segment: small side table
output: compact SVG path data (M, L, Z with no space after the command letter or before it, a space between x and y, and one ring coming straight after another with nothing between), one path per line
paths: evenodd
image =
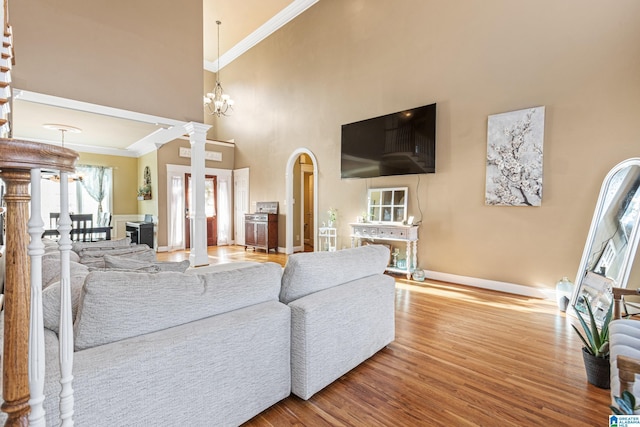
M331 252L336 251L337 243L337 229L330 227L319 227L320 250L323 251L329 251Z

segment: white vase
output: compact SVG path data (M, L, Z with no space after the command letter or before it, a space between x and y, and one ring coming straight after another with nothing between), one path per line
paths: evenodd
M556 283L556 298L558 307L562 312L566 311L568 303L573 293L573 284L566 276Z

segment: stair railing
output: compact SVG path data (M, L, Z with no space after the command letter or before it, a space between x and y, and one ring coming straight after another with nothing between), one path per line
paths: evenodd
M42 301L42 257L44 250L42 239L44 224L40 210L41 205L40 183L42 170L61 172L61 208L59 249L61 254L61 307L59 336L62 391L60 395L61 426L73 426L73 391L71 386L73 357L73 330L72 323L69 258L71 247L70 233L71 223L68 211L68 174L74 171L78 156L75 151L56 146L20 140L0 138L0 177L6 185L4 200L6 207L6 233L4 305L3 378L3 402L1 410L9 414L4 426L44 426L44 392L45 358Z

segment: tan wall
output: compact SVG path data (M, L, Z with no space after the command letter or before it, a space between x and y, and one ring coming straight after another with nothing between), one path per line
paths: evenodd
M129 215L138 213L138 209L136 197L137 192L138 172L138 160L134 158L87 153L80 153L78 164L113 167L113 204L112 215Z
M222 140L236 138L236 168L251 168L250 200L285 200L285 166L293 150L307 146L319 161L319 221L325 220L329 205L338 209L339 247L348 246L349 223L365 209L367 187L408 186L410 190L409 214L420 220L419 266L431 270L540 287L551 287L564 275L575 277L600 185L608 170L623 159L640 154L640 61L640 2L629 0L610 2L574 0L541 0L441 1L437 0L369 1L322 0L224 69L224 88L237 101L233 117L216 120L215 137ZM437 174L360 180L340 180L340 125L437 101ZM487 117L492 114L546 105L544 153L544 191L541 208L484 206Z
M42 0L20 0L11 2L9 15L13 26L16 63L13 73L14 87L52 95L187 121L202 121L202 106L196 101L202 98L203 77L202 72L203 56L202 0L184 0L178 3L168 0L140 0L132 2L88 2L80 0L62 0L53 2Z
M145 167L149 166L151 177L152 197L148 200L137 201L138 205L138 214L152 214L157 220L158 214L158 204L160 189L158 182L158 174L157 151L153 151L139 158L138 159L138 176L136 189L142 186L144 182L144 173Z
M157 231L158 247L167 246L167 231L166 226L168 218L167 209L167 164L190 166L190 158L179 157L179 151L180 147L190 148L190 141L179 139L170 142L161 146L157 153L157 164L158 184L159 188L158 195L158 220L160 225ZM234 146L207 143L205 146L205 151L214 151L222 153L222 162L205 160L205 168L233 169L234 161Z

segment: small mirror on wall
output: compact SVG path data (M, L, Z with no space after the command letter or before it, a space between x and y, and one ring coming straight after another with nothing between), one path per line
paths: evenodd
M402 224L406 222L407 218L407 211L408 187L398 187L394 188L374 188L369 190L368 195L368 221L373 222L382 222Z

